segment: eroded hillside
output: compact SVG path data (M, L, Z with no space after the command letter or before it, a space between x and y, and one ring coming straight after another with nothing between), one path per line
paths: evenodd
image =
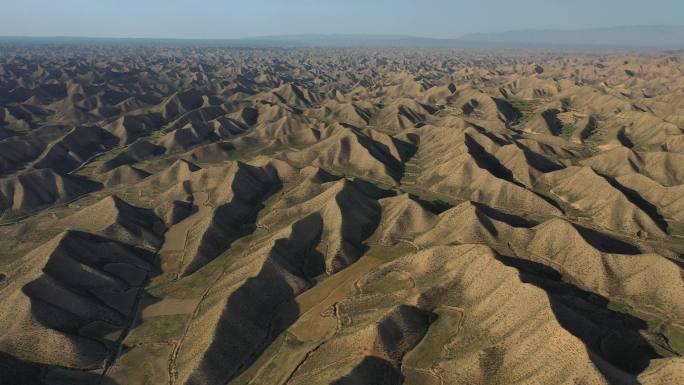
M503 54L428 50L274 50L192 48L4 46L0 60L0 384L198 384L419 384L684 384L684 55Z

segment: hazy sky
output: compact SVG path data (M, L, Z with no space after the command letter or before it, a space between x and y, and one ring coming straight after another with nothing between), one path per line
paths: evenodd
M556 28L567 29L622 25L683 24L684 0L392 0L131 0L0 0L0 35L43 36L212 38L232 38L284 34L325 33L368 34L399 34L432 37L458 37L469 32L487 32L534 28Z

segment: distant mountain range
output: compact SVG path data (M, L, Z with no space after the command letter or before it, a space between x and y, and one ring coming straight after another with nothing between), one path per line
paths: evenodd
M248 47L421 47L444 48L558 48L607 48L684 49L684 26L625 26L574 30L534 29L468 34L458 38L430 38L401 35L322 34L277 35L232 39L198 39L110 38L46 37L33 38L17 37L0 37L0 43L67 44L155 44Z
M516 43L550 45L594 45L632 47L656 47L679 48L684 47L684 26L620 26L618 27L571 30L536 30L532 29L493 33L476 33L463 36L460 40L485 43Z
M390 35L325 35L321 34L303 35L270 36L241 39L242 42L251 42L258 43L277 42L296 45L319 46L403 46L469 48L480 47L533 46L547 47L552 46L579 47L657 48L684 49L684 26L621 26L617 27L572 30L536 30L532 29L501 32L468 34L456 39L426 38L412 36Z

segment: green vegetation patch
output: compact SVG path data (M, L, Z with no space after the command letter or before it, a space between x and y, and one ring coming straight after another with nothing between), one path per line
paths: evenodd
M607 306L608 309L612 311L618 312L625 313L629 312L630 308L630 306L626 304L620 302L614 301L610 301Z
M238 385L261 384L279 384L286 383L294 368L305 359L308 352L315 348L317 342L301 342L293 335L287 331L280 334L266 349L249 368L242 373L230 383Z
M527 123L535 117L538 108L541 102L536 100L510 100L509 102L513 108L519 112L521 116L520 121L519 119L518 124L523 125Z
M455 308L445 307L441 307L435 311L438 316L430 326L427 333L421 342L417 345L415 349L408 353L404 359L404 363L407 367L415 369L429 369L436 362L446 359L455 357L458 348L454 343L460 331L463 320L463 313Z
M577 129L577 127L573 124L564 124L561 128L561 134L564 138L569 139Z
M377 244L372 244L365 254L379 259L383 261L391 261L406 255L414 253L418 250L410 244L406 242L401 242L396 245L390 246L385 246Z
M608 118L602 115L595 115L590 118L589 126L582 131L580 136L582 140L588 147L589 152L589 156L596 154L598 151L598 146L604 143L606 135L603 125Z
M189 316L188 314L179 314L177 315L159 316L145 319L142 324L132 329L126 339L126 344L133 345L142 343L159 342L166 342L174 340L181 337L184 326Z
M126 383L146 385L169 383L168 372L168 360L172 352L172 346L167 344L142 345L137 347L123 355L110 371L108 376L118 383Z
M680 355L684 355L684 329L678 327L672 326L668 326L666 330L666 336L668 340L670 346L674 351Z

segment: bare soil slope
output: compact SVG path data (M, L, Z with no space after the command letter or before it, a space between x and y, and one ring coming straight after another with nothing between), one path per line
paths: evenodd
M0 46L0 384L151 385L363 384L374 385L511 384L551 384L670 385L684 382L684 57L680 53L606 54L481 53L399 49L300 49L286 50L176 47L87 46Z

